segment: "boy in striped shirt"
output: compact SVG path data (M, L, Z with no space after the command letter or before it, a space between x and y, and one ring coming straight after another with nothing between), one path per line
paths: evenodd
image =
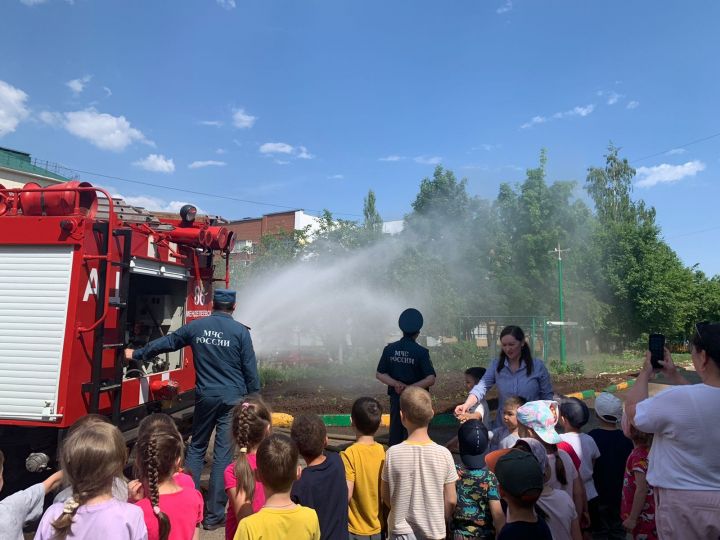
M447 521L452 515L457 499L455 484L458 477L451 453L444 447L433 442L428 435L428 427L434 414L430 394L420 387L408 386L400 395L400 414L403 425L409 433L407 440L388 449L382 475L382 500L390 509L388 523L390 540L445 539Z

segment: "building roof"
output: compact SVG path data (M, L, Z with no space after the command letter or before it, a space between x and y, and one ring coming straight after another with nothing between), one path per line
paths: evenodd
M56 180L62 182L67 181L70 179L65 177L34 164L29 153L19 151L7 148L0 147L0 167L14 170Z

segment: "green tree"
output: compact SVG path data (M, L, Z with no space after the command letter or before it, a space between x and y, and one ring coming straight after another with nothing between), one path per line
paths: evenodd
M378 240L382 235L383 225L383 221L379 213L376 208L376 197L373 190L369 190L367 195L364 199L363 211L364 219L363 226L368 241L371 242Z
M659 331L671 336L680 336L687 324L693 279L692 272L683 266L676 254L661 240L659 227L655 224L655 209L646 206L643 200L632 201L632 183L635 172L626 159L620 157L618 148L610 143L604 168L591 167L588 171L586 188L596 206L597 224L593 237L598 253L597 261L601 270L594 285L596 294L608 307L599 330L602 345L623 347L647 333Z

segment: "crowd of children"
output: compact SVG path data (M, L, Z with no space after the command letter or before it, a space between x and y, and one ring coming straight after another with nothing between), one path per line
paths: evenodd
M526 402L521 396L508 396L501 411L503 426L489 432L483 412L472 412L462 419L456 440L457 464L450 450L433 442L427 431L434 413L429 392L409 385L400 396L400 418L409 435L405 441L386 449L373 438L381 425L382 407L373 397L357 398L350 413L357 440L340 453L326 451L328 440L325 424L318 415L300 415L294 419L289 437L272 433L272 412L260 398L249 397L235 407L232 424L237 459L224 473L228 499L225 540L295 539L408 540L431 539L476 540L625 538L628 533L639 540L655 539L653 492L646 480L650 436L628 425L625 434L618 426L622 416L622 402L610 394L600 394L594 403L599 427L586 434L581 431L591 418L585 402L572 398ZM120 431L98 415L86 416L71 429L61 448L61 469L44 482L0 501L1 539L21 540L23 522L40 517L44 496L64 482L66 487L42 516L35 537L40 540L102 537L110 539L198 540L204 502L191 477L182 472L184 442L171 417L155 413L142 421L135 448L134 479L128 483L122 475L128 456ZM474 379L478 372L465 373Z

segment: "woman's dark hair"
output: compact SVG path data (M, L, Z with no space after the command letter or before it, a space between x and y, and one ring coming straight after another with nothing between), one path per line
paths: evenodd
M158 521L159 540L168 540L171 528L169 517L159 509L159 485L170 478L177 471L177 465L184 452L184 445L177 428L163 423L159 423L151 429L147 429L138 437L135 467L137 475L146 489L146 495L150 500L153 511Z
M486 368L482 367L470 367L465 370L464 374L473 377L478 383L486 373Z
M693 337L692 342L693 347L698 351L705 351L708 357L720 368L720 323L701 322L696 324L696 331Z
M522 329L517 326L511 325L503 328L500 334L500 339L508 335L510 335L522 344L520 360L524 360L526 364L526 372L528 376L532 374L533 368L533 360L531 351L529 346L525 340L525 335ZM501 349L496 371L499 373L504 366L507 360L507 356L503 350Z

